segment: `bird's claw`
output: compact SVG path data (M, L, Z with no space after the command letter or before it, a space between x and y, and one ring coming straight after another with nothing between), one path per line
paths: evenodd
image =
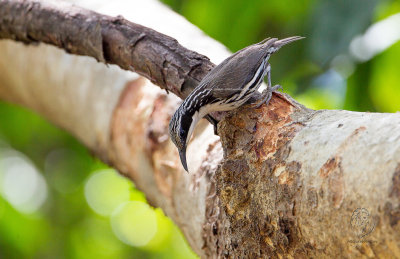
M271 92L274 92L279 90L283 90L283 87L281 85L277 84L277 85L271 87Z
M281 90L283 89L281 85L274 85L276 86L269 87L263 91L261 95L261 99L256 103L254 104L255 108L259 108L261 105L265 103L267 106L272 97L272 93L276 91Z
M218 135L218 129L217 125L213 125L214 131L214 135Z
M213 126L215 136L216 135L218 135L218 121L215 119L210 115L206 115L205 117Z

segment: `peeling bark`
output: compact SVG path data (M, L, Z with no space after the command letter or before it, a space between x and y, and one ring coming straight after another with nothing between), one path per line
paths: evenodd
M220 141L213 133L213 128L203 120L198 126L187 150L190 174L185 173L180 164L176 148L168 139L168 121L180 100L156 88L147 80L112 66L107 67L88 58L69 55L58 49L41 44L36 47L19 44L9 41L0 41L0 98L25 106L36 111L54 123L75 135L92 151L135 182L136 186L145 192L150 203L163 209L182 230L195 252L203 258L282 258L337 257L342 258L369 257L400 258L400 114L363 113L329 110L313 111L302 106L285 94L275 93L270 103L257 109L245 106L226 115L219 125ZM202 41L201 37L192 40Z
M217 223L218 243L211 244L220 249L215 251L219 257L270 257L274 258L291 257L374 257L395 258L400 256L399 216L398 173L400 158L400 137L397 133L400 128L400 114L361 113L342 111L311 111L293 102L289 106L284 95L279 94L274 96L269 106L256 111L248 107L235 111L221 123L221 142L224 148L224 159L216 173L216 179L218 203L222 212L215 224ZM364 218L359 218L359 224L353 224L359 209L366 213Z

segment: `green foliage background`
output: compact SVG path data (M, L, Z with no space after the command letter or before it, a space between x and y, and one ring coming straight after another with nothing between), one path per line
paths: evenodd
M0 258L195 258L176 227L165 217L160 209L149 208L145 203L145 197L128 181L91 156L85 148L67 133L53 126L37 115L20 107L0 102ZM305 40L285 47L271 58L273 83L281 84L285 91L310 108L319 109L345 109L357 111L386 112L400 111L400 43L395 43L367 61L357 62L349 54L350 42L358 35L363 33L373 24L400 12L400 2L393 0L382 1L372 0L300 0L296 1L282 0L165 0L163 1L211 36L226 45L230 50L235 51L270 36L281 38L294 35L306 36ZM12 203L7 195L5 183L7 182L5 161L11 157L17 157L42 175L46 185L46 198L40 208L28 212ZM119 224L124 229L133 229L130 236L116 230ZM127 204L134 205L127 215L121 214ZM138 242L150 238L150 243L137 246ZM91 196L91 188L99 195Z

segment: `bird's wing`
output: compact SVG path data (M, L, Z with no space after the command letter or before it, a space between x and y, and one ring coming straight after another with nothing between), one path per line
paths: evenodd
M247 48L236 54L234 62L230 62L221 67L219 70L213 71L210 72L210 75L206 82L209 84L208 88L213 88L212 93L215 98L225 99L230 97L236 94L241 91L246 84L251 81L255 73L261 64L262 60L267 54L257 50L258 46L252 45L251 48Z

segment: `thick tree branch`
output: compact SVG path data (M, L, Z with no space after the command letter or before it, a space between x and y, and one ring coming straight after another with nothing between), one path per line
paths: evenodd
M220 124L221 143L213 134L212 128L203 123L198 126L187 152L190 174L186 174L181 167L176 149L168 139L168 122L178 103L177 98L149 85L148 81L112 66L107 67L88 58L69 55L58 49L42 45L37 47L25 46L9 41L1 41L0 47L0 98L31 108L75 135L89 148L133 180L138 188L144 191L152 204L161 207L180 227L195 251L202 257L254 258L267 257L277 258L320 257L374 257L391 258L400 257L400 114L360 113L341 111L312 111L302 106L284 94L275 94L269 105L256 109L246 106L230 113ZM200 36L192 41L203 41ZM190 34L191 30L181 32Z
M146 27L130 22L121 16L113 17L101 14L60 1L20 0L2 0L0 4L0 39L11 39L24 42L28 44L42 42L56 46L63 49L69 53L93 57L98 61L119 66L123 69L134 71L144 76L160 87L172 92L181 97L185 97L214 66L207 57L182 47L175 39Z

